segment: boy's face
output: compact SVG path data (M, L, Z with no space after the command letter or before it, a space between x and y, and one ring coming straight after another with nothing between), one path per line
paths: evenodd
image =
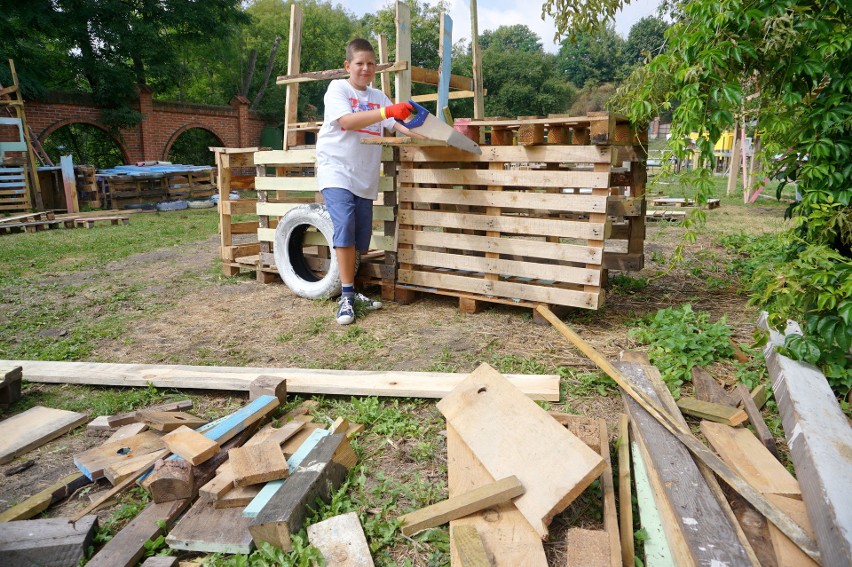
M344 66L345 70L350 73L349 82L357 89L364 90L373 82L376 72L376 66L374 54L369 51L356 51L351 61L345 61Z

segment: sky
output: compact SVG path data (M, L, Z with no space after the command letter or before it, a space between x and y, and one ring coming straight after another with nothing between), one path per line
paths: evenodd
M545 51L551 53L558 53L559 45L553 42L555 27L553 20L549 16L545 22L541 18L541 1L525 2L518 0L477 0L479 33L488 30L494 30L501 26L509 26L519 24L525 25L540 37ZM626 39L632 25L644 17L654 15L661 0L634 0L615 16L615 30ZM470 38L470 9L469 0L447 0L451 6L450 15L453 21L453 42ZM332 0L333 4L339 4L359 16L368 13L373 13L392 4L392 0ZM437 0L424 0L427 5L437 5Z

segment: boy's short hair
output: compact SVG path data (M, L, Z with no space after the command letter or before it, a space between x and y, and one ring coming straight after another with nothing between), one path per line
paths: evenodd
M346 61L353 61L356 52L366 51L375 54L374 48L368 40L361 38L352 39L347 45L346 50Z

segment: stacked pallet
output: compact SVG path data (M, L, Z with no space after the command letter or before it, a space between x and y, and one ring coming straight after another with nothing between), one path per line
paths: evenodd
M175 164L157 164L140 166L124 165L105 170L99 170L96 175L104 198L104 207L122 208L128 205L151 204L165 200L213 196L215 189L212 167Z
M539 303L596 309L604 303L605 269L641 269L643 261L645 171L643 161L645 155L627 121L607 113L583 117L556 117L509 120L479 120L466 122L465 131L477 140L480 128L490 127L489 146L483 146L482 156L444 147L402 147L398 170L399 232L397 299L411 300L414 291L459 296L463 310L475 310L482 301L532 306Z
M220 246L220 257L222 261L224 274L228 276L234 276L240 273L242 269L256 270L259 257L260 246L257 241L256 198L248 196L247 192L254 190L255 165L254 155L258 148L232 148L216 147L211 149L214 154L217 166L217 174L216 179L218 195Z
M101 208L101 198L98 190L98 186L95 171L95 167L90 165L79 165L74 167L77 195L79 204L93 209Z
M0 212L21 212L29 210L31 206L28 189L29 185L28 183L26 169L22 166L4 166L0 168Z

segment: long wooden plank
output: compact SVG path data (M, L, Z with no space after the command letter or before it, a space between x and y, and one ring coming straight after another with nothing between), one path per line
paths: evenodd
M418 162L482 162L486 163L497 162L503 162L522 163L526 162L581 163L611 163L616 153L613 148L605 146L577 145L575 146L481 146L482 155L473 154L452 148L433 147L429 148L404 148L400 150L400 157L401 161Z
M524 493L524 488L521 482L515 476L511 476L450 498L437 503L401 516L402 527L401 531L405 535L409 536L426 529L438 526L451 521L511 500Z
M473 230L491 230L511 234L553 236L591 240L602 240L607 236L608 224L567 220L504 216L495 216L416 210L399 210L398 221L402 224L451 228L463 228Z
M395 250L394 241L393 236L385 236L374 234L371 237L369 247L372 250L386 250L391 251ZM258 240L261 242L275 242L275 229L263 228L258 228L257 231ZM306 233L304 243L309 244L327 245L323 236L319 233Z
M452 527L451 534L451 541L454 542L458 555L461 567L491 567L492 563L489 559L482 540L476 528L471 525L458 525Z
M108 386L133 386L146 387L149 383L159 388L185 388L248 391L252 381L262 375L279 376L287 380L288 392L356 396L377 396L442 398L466 377L466 373L357 371L345 370L282 369L254 367L214 367L179 365L150 365L73 362L17 361L16 365L22 366L29 382L81 384ZM507 374L506 378L534 400L559 401L559 380L557 375L535 375ZM0 361L1 365L13 361Z
M604 460L532 401L524 396L494 369L484 363L449 395L436 405L493 477L501 478L516 475L524 485L526 492L515 500L516 506L543 539L548 535L547 526L555 515L566 508L605 468ZM562 458L562 454L571 454L571 460Z
M0 531L0 555L3 565L11 567L26 567L38 565L48 565L52 567L75 567L83 559L93 537L97 523L97 516L89 515L72 524L66 518L55 518L32 520L25 520L5 523Z
M622 560L621 542L619 528L614 485L608 433L605 419L599 419L600 453L606 463L606 467L599 478L603 495L603 505L604 527L608 542L605 548L608 552L608 559L605 563L611 567L620 567Z
M210 553L249 554L253 548L252 537L248 530L249 519L243 518L241 508L216 509L211 501L198 499L167 535L165 541L173 549Z
M188 508L190 503L189 498L175 501L162 503L150 503L132 520L105 544L86 564L92 567L130 567L136 565L146 552L145 543L167 532L181 514Z
M93 482L80 472L76 472L67 476L0 514L0 522L5 522L30 519L45 510L52 504L60 501L70 496L78 489Z
M651 485L642 453L637 442L632 440L632 457L638 507L641 527L645 530L646 536L643 547L644 553L644 564L648 567L675 567L674 557L667 539L661 515L662 508L656 503L655 496L662 497L662 493L657 493Z
M595 309L601 305L603 295L603 291L596 293L559 288L554 286L540 286L495 280L489 280L446 273L425 272L410 270L398 270L398 283L473 293L482 295L521 299L553 305L574 306Z
M316 192L320 190L315 177L277 177L267 176L267 177L255 177L255 188L258 190L287 192ZM394 187L394 178L382 176L379 179L379 192L393 191ZM262 203L258 203L258 211Z
M773 434L771 433L751 395L750 391L742 384L737 384L735 390L740 397L745 411L754 430L756 435L761 442L777 460L781 460Z
M771 522L768 527L770 539L775 554L778 567L816 567L818 564L805 554L782 533ZM770 500L804 528L808 533L812 533L812 529L805 506L802 501L775 494L766 495Z
M704 369L698 366L694 366L691 370L691 374L696 398L702 401L715 403L735 407L739 404L736 396L728 392L717 382L715 378Z
M403 263L440 268L445 268L457 270L466 270L513 277L521 277L556 281L581 285L600 285L601 277L601 270L577 267L563 266L552 264L529 262L437 252L422 250L413 250L401 249L398 253L398 260Z
M633 567L635 563L632 496L631 481L629 420L627 414L622 414L619 421L618 462L619 496L619 526L623 567Z
M401 169L398 174L397 180L402 183L420 183L454 185L476 185L515 186L535 188L605 188L609 186L609 172L591 172L548 170L506 170L454 169Z
M407 229L400 229L398 233L398 243L422 246L444 247L453 249L527 256L565 262L575 262L587 264L601 264L603 257L602 251L596 248L572 244L552 243L541 240L533 240L517 238L477 236L460 233L450 233L418 231Z
M579 194L546 193L530 191L507 191L499 192L463 189L445 189L404 185L398 191L400 201L407 201L429 203L454 204L526 209L540 209L552 212L607 212L607 196ZM406 169L402 172L422 171Z
M801 499L801 490L798 482L787 470L749 430L706 421L702 421L700 425L703 434L710 444L727 464L758 491L765 494L777 494Z
M40 406L36 406L0 422L0 464L6 463L56 438L88 421L88 416L81 413Z
M774 330L770 330L770 339L764 350L775 399L778 405L791 457L796 469L803 497L821 554L823 565L852 565L852 491L848 489L852 484L852 428L842 411L824 375L814 366L792 360L778 353L774 348L783 345L785 338ZM768 330L765 314L761 314L758 326Z
M356 512L338 515L308 526L307 533L310 544L319 550L325 559L327 565L339 567L370 567L374 565L362 526Z
M452 534L458 527L472 527L478 531L490 560L495 567L547 567L548 563L540 537L512 501L497 505L489 511L470 515L450 522L451 540L451 566L458 567L466 565L462 560L464 542L456 541ZM493 478L451 425L447 423L447 442L448 488L449 496L453 497L493 482Z

